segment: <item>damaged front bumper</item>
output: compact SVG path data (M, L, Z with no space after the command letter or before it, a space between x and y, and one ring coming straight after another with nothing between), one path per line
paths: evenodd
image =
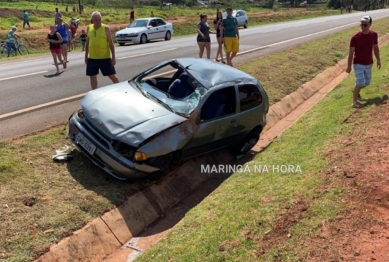
M139 179L144 177L159 170L158 168L145 164L133 162L116 152L113 147L111 140L96 130L84 117L80 117L79 111L70 116L69 125L68 137L77 148L81 151L96 165L112 176L120 180L133 179Z

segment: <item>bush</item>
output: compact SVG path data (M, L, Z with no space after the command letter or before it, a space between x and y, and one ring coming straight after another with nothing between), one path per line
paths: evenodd
M154 0L150 2L150 6L160 6L161 2L160 4L160 1Z

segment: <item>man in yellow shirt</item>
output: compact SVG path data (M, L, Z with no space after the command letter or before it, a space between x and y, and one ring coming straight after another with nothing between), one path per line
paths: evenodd
M96 89L98 84L97 81L97 76L100 70L103 76L107 76L111 79L114 84L120 82L116 76L116 72L114 66L116 63L114 46L109 27L106 25L101 23L101 16L100 12L96 11L92 13L92 24L88 28L86 45L85 46L85 62L87 66L86 71L86 75L90 76L91 88Z

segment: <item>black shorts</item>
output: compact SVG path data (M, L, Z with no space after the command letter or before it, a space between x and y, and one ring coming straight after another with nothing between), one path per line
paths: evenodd
M197 42L211 42L209 37L206 39L205 39L200 35L198 35L197 38Z
M29 22L29 20L24 20L23 25L27 25L25 24L30 25Z
M115 75L116 73L114 66L112 64L111 58L107 58L109 59L88 59L86 70L86 75L89 76L93 76L98 74L100 69L103 76Z

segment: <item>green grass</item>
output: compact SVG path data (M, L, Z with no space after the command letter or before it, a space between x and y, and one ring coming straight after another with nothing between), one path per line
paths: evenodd
M351 91L356 79L351 75L280 137L275 140L264 152L256 155L255 159L247 163L252 171L258 165L300 165L302 173L286 173L272 172L270 168L268 173L236 173L232 175L200 204L188 212L185 217L165 238L136 260L140 262L145 261L267 261L307 261L311 259L309 251L305 246L309 245L324 222L332 219L341 211L350 208L342 203L342 196L348 190L335 183L325 190L319 190L329 184L324 172L329 169L326 152L335 146L339 138L347 138L351 132L374 106L373 104L366 108L358 121L344 125L344 120L356 110L351 108ZM386 79L389 68L379 70L373 69L373 84L363 91L362 95L373 100L388 94L389 90ZM389 47L387 46L380 51L383 64L389 64Z

